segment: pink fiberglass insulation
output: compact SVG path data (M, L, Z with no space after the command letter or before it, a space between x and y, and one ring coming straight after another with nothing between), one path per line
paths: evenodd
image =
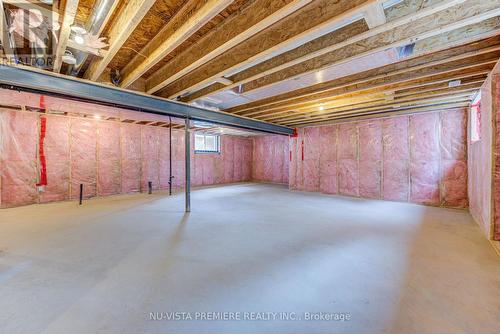
M149 186L149 182L151 182L153 191L159 189L159 151L160 131L158 127L153 127L149 128L142 128L141 135L142 168L142 172L141 187L142 191L147 191Z
M38 199L36 184L38 182L37 165L38 120L38 116L35 114L0 110L0 149L1 179L1 207L8 207L36 203Z
M164 190L169 188L170 159L169 156L170 149L169 144L170 139L169 136L169 129L165 128L159 128L159 183L160 189Z
M358 196L359 192L358 184L359 180L358 155L357 146L357 140L358 136L356 123L345 123L338 126L338 145L337 149L338 155L338 189L340 194L354 196Z
M290 189L319 191L331 194L338 194L368 198L407 201L424 204L463 208L467 206L467 175L465 149L466 118L464 110L447 111L354 122L342 123L335 125L298 129L298 137L290 137L290 149L292 153L292 160L290 164ZM319 180L319 189L316 189L315 177ZM256 155L260 154L256 145ZM319 165L319 175L315 172ZM304 160L301 159L304 150Z
M185 144L184 131L172 130L172 169L174 178L173 181L173 188L178 189L183 188L185 184L185 156L184 152L185 148Z
M320 161L320 152L318 143L320 139L320 131L318 127L313 127L304 129L304 157L303 170L304 186L304 190L309 191L319 191L320 175L319 169Z
M466 113L459 113L451 111L446 111L441 114L441 156L442 174L441 197L442 205L456 207L466 207L468 204L467 191L467 153L466 149L467 135L467 117Z
M371 120L369 121L363 121L358 123L359 139L359 196L367 198L381 198L381 177L382 173L381 169L382 163L382 152L383 148L382 143L382 120Z
M253 138L253 149L252 178L253 180L262 182L279 183L288 183L288 161L289 157L288 136L283 136L275 135L273 136L261 136ZM246 156L250 158L250 147L248 144Z
M141 126L133 124L121 124L121 157L122 179L121 185L123 193L139 192L141 188L141 166L142 162L141 151Z
M8 207L41 202L47 202L79 198L80 183L83 187L85 198L148 190L148 182L152 182L153 190L169 188L169 128L132 124L137 121L169 123L168 117L46 96L0 89L0 103L7 106L40 108L42 100L47 111L55 112L59 115L21 111L17 109L0 109L0 207ZM205 185L252 180L253 139L239 137L221 136L223 146L221 154L194 154L194 146L191 154L193 185ZM185 171L184 148L184 130L172 130L172 162L173 188L178 189L184 187ZM43 175L47 175L47 184L36 188ZM46 157L43 162L39 155Z
M71 198L75 199L79 198L80 184L83 184L83 198L89 198L97 195L97 122L76 118L71 120L70 138L71 172Z
M492 236L494 240L500 241L500 74L498 74L497 65L492 76L491 86L492 96L492 110L495 111L494 120L495 127L494 140L494 159L493 192L494 214Z
M251 139L229 136L221 136L221 153L194 153L194 148L192 148L192 183L194 186L199 185L209 185L247 181L251 181L251 165L252 161L251 157L252 143Z
M233 159L234 155L234 141L233 137L228 136L222 139L222 145L223 154L224 168L224 182L229 183L233 181L234 177L234 163Z
M55 116L51 115L45 115L46 121L46 135L44 145L46 158L47 180L47 184L44 188L44 191L40 193L40 202L45 202L60 201L69 199L70 177L70 150L69 141L70 119L66 117ZM61 138L66 139L61 141Z
M409 191L409 144L408 129L409 117L395 117L382 120L383 146L383 166L382 199L398 201L408 201Z
M97 168L98 172L98 183L97 187L99 196L106 196L121 193L121 163L120 140L120 124L116 122L97 122L98 135L97 140L98 164Z
M319 155L320 163L320 191L332 194L337 194L337 143L336 145L337 137L337 126L325 126L319 128L319 145L320 157Z
M440 117L439 113L427 113L423 114L415 115L410 116L410 125L409 129L411 162L410 166L411 184L411 201L417 203L435 205L439 205L439 185L440 145L439 141L440 129Z

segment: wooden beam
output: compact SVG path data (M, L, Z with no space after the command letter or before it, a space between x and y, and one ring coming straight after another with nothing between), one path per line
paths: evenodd
M396 63L332 80L278 95L227 109L224 111L238 114L248 111L256 111L275 108L287 105L291 102L296 103L307 102L312 98L322 93L341 88L374 80L374 79L387 77L393 74L402 74L406 72L426 67L426 64L436 65L443 64L449 61L457 60L497 51L498 46L500 46L500 37L497 36L483 41L436 52L428 55L408 58Z
M134 57L130 63L126 65L122 71L123 80L120 85L122 87L127 87L140 77L172 51L184 42L197 31L233 2L233 0L207 0L206 2L197 0L189 0L173 18L169 20L166 26Z
M73 24L77 13L79 0L66 0L64 11L64 15L62 21L58 41L56 48L53 69L54 72L59 73L62 63L62 56L64 55L70 35L71 31L71 27Z
M200 66L219 56L252 36L269 27L297 10L310 3L313 0L255 0L224 21L222 24L160 69L148 79L148 93L153 93L190 72Z
M403 97L432 92L448 91L453 88L449 87L448 82L440 83L426 82L426 85L414 87L410 81L407 85L403 84L397 87L391 84L389 88L383 87L375 89L348 94L341 96L335 96L330 99L326 99L320 102L314 102L302 105L275 111L262 112L258 115L251 116L254 118L265 119L277 119L289 114L299 112L306 112L318 110L320 105L325 109L350 105L360 105L372 102L381 101L391 101ZM474 88L481 85L485 81L486 75L482 77L464 77L461 85L452 89L463 89Z
M401 115L423 113L427 112L451 110L459 108L465 108L470 106L470 101L463 101L461 102L450 102L427 105L406 107L408 108L381 110L359 115L355 114L338 116L334 117L329 117L322 120L305 121L300 124L296 125L296 127L300 127L316 125L334 124L338 122L344 122L347 120L356 120L376 118L378 119L388 117L392 117Z
M320 118L331 115L336 115L356 111L357 113L366 112L383 109L389 107L406 106L431 101L436 102L440 102L452 99L457 99L470 98L475 92L477 88L470 89L458 90L449 92L429 93L423 94L419 96L410 96L388 103L387 101L374 103L366 106L349 106L327 109L323 111L317 111L309 113L298 113L282 118L273 120L274 123L286 123L299 122L304 119L309 119Z
M372 29L384 24L388 23L387 22L384 10L382 4L375 4L371 6L364 12L364 18L369 28Z
M184 101L190 101L211 94L236 87L256 80L299 64L333 52L368 39L369 38L386 32L404 25L410 24L416 21L462 3L467 0L447 0L434 5L391 22L384 25L370 30L362 31L357 27L360 24L364 26L363 20L344 28L354 31L354 35L344 34L340 29L340 35L335 31L322 37L311 41L278 57L274 57L258 65L251 67L233 75L229 78L235 83L232 86L225 87L214 85L201 89L197 92L190 95Z
M5 10L3 4L3 0L0 0L0 36L2 44L3 51L5 56L8 58L9 62L12 60L10 60L14 55L14 51L10 43L10 38L5 14Z
M260 120L264 120L270 122L276 122L285 120L289 120L300 117L301 115L308 116L320 115L327 112L348 110L353 108L372 107L388 104L388 100L383 98L374 98L370 99L370 93L364 100L363 102L353 103L349 103L349 100L341 100L333 105L326 103L317 105L304 110L295 109L286 113L270 113L269 115L265 115L254 117ZM394 99L389 101L396 104L400 101L405 101L409 99L417 100L434 96L446 96L452 93L463 93L467 92L471 94L479 89L484 81L483 79L481 81L457 87L446 87L438 89L423 89L420 91L409 94L394 94ZM320 113L319 106L323 106L323 109ZM359 101L356 97L355 99L349 99L352 101Z
M440 12L431 16L426 17L416 22L404 25L381 34L371 37L359 42L315 58L306 61L283 70L266 76L243 85L243 93L264 88L282 81L292 79L319 71L335 65L341 64L391 48L402 46L459 29L468 26L496 17L500 15L500 8L495 4L478 0L471 0L462 5L456 6L447 11ZM454 36L457 40L453 41L454 45L466 43L461 36ZM498 34L500 30L493 26L490 30Z
M366 110L362 108L349 110L344 112L333 113L320 116L308 117L292 121L274 122L276 124L292 127L309 122L319 121L335 117L349 117L355 115L360 116L383 112L391 110L397 111L398 110L402 110L419 106L440 105L450 103L460 103L464 102L469 103L473 94L454 97L431 99L415 102L404 102L400 104L391 104L383 107Z
M233 84L233 80L232 82L231 80L224 77L220 77L222 78L217 78L216 80L217 82L227 86Z
M407 77L401 80L394 79L387 82L378 80L357 86L348 87L347 89L340 89L329 94L323 94L321 99L316 100L317 103L327 102L332 96L338 96L345 93L376 92L382 89L391 90L391 89L424 87L439 83L447 83L458 78L483 76L490 72L493 67L493 61L489 64L482 64L477 67L473 67L465 69L449 70L435 72L431 71L428 73L416 75L415 77ZM288 110L294 110L291 106ZM249 117L247 114L243 116Z
M155 0L130 0L120 12L116 14L118 18L110 30L108 38L109 42L109 49L106 56L93 62L85 73L84 77L93 81L97 80L125 42L155 2Z
M428 76L437 73L444 74L447 72L452 72L458 69L465 69L486 64L494 63L500 56L500 50L500 46L497 46L474 52L464 54L411 67L393 71L383 72L377 75L368 75L368 73L378 73L375 71L367 71L362 73L367 74L366 77L358 80L355 78L349 82L331 88L338 91L342 88L354 87L358 90L361 87L365 87L364 83L376 82L375 81L383 78L382 85L392 83L412 80L423 75ZM318 99L309 97L298 102L285 103L280 105L260 108L256 110L248 112L239 112L237 113L246 116L254 116L263 113L268 113L271 111L276 111L293 109L305 107L314 103L319 103ZM321 102L326 98L320 98ZM326 99L331 99L331 96Z
M303 44L320 37L350 23L361 15L368 5L378 2L383 0L318 0L285 18L268 29L251 37L236 47L221 55L216 59L195 70L165 87L160 95L173 97L198 90L213 82L215 78L231 75L245 68L249 67L293 49ZM156 85L158 78L152 76L148 86L150 94L162 87Z

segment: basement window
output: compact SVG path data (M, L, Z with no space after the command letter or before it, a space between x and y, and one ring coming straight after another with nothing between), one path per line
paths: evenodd
M474 101L471 107L470 112L470 138L471 142L476 142L480 140L481 138L481 105L480 94Z
M200 134L195 134L195 153L220 153L220 136L218 135Z

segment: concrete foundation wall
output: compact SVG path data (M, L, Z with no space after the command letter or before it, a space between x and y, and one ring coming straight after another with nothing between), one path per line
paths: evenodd
M290 189L338 194L366 198L383 199L416 203L428 205L464 208L468 206L467 193L467 155L466 146L467 122L465 109L452 111L434 112L407 116L343 123L335 125L303 128L298 130L298 137L290 138L290 144L292 160L290 164Z
M492 142L493 135L492 130L492 105L491 78L488 78L481 88L481 105L480 140L474 142L468 141L468 159L469 181L468 192L470 203L470 213L489 239L492 235L491 227L492 223Z
M289 154L289 141L287 136L261 136L254 138L253 143L252 179L256 181L275 183L288 184Z
M85 198L135 192L147 191L150 181L154 190L166 190L169 186L169 129L164 127L126 123L115 120L104 120L109 117L119 115L121 119L142 117L159 121L168 121L168 117L145 114L119 109L31 94L0 90L0 105L35 105L55 111L83 111L91 113L97 117L73 117L7 108L0 108L0 207L6 207L66 200L79 198L80 184ZM194 134L192 134L191 169L192 185L198 186L251 180L253 140L243 137L221 136L222 154L194 154ZM184 188L185 143L183 130L172 130L172 159L173 189Z

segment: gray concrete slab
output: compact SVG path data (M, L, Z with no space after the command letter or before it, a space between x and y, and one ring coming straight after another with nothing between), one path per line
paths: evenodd
M290 191L281 186L254 184L240 184L195 190L192 195L192 213L184 216L182 194L174 196L137 194L86 201L81 208L74 201L0 210L0 333L427 333L497 333L500 325L500 260L466 211L427 207L411 204L358 199ZM320 316L349 314L349 321L321 320L305 320L308 313ZM197 316L231 316L255 320L209 321L196 320ZM265 320L263 312L277 312L277 318L289 317L302 320ZM193 320L166 320L172 312L191 312L176 315ZM151 313L164 319L150 321Z

